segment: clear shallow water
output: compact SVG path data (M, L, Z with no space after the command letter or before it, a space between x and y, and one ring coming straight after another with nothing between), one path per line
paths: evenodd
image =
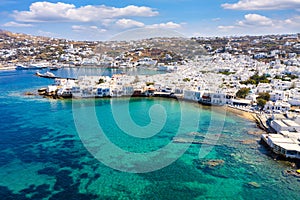
M284 176L283 171L289 167L283 163L275 161L266 155L267 150L256 142L260 137L247 134L248 131L259 131L253 123L227 113L221 133L218 127L210 126L212 115L216 121L222 120L222 116L213 112L208 108L203 108L196 104L182 102L166 99L113 99L77 101L74 107L72 100L61 101L44 99L39 97L29 97L23 96L23 92L30 91L52 83L52 80L44 79L33 76L34 71L2 71L0 75L0 133L0 199L276 199L300 199L300 180L291 176ZM109 140L121 148L130 152L143 153L152 152L168 145L172 139L177 134L182 137L192 131L197 131L201 134L195 138L201 140L209 134L221 134L217 144L204 159L199 159L198 154L202 144L192 144L180 158L169 166L150 173L126 173L111 168L101 163L86 149L79 136L78 128L84 127L87 133L94 133L97 128L92 122L92 114L84 117L84 111L94 107L98 123ZM116 116L125 116L128 120L128 113L122 111L118 105L129 103L129 115L138 126L146 126L152 124L151 128L157 134L153 137L141 139L132 137L125 133L126 124L118 124ZM223 160L223 163L215 167L211 167L206 163L211 160ZM120 161L125 169L130 169L131 163L120 156ZM152 114L152 123L149 114L149 109L157 104L163 107L164 111L157 107ZM161 116L166 121L162 127L157 119ZM183 117L190 119L181 126ZM132 133L139 134L138 129L133 129ZM115 152L104 152L109 156ZM61 70L62 75L70 72ZM179 144L175 148L181 148L183 144ZM196 125L192 119L197 117ZM170 156L176 155L176 152L171 152ZM96 149L101 148L100 142ZM258 186L251 186L251 182ZM74 118L79 120L74 123Z

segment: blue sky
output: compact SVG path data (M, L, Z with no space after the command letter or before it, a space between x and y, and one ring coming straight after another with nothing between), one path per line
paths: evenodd
M165 29L178 32L188 37L195 36L220 36L243 35L257 35L270 34L293 33L300 32L300 0L199 0L178 0L174 1L164 0L150 0L146 1L136 0L122 1L112 0L108 1L96 0L63 0L59 1L47 0L43 1L29 0L0 0L0 29L22 33L79 40L107 40L121 32L138 28Z

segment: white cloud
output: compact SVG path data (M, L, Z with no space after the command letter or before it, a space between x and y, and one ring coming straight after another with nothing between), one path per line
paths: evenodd
M282 22L283 26L288 27L294 27L298 28L299 31L300 29L300 16L294 16L294 17L287 19L283 20ZM298 30L297 32L299 32Z
M107 31L106 29L103 29L96 26L86 26L78 25L74 25L73 24L72 29L74 32L87 33L93 32L94 33L103 33Z
M227 32L235 28L235 26L218 26L218 29L221 31Z
M119 27L126 28L139 27L143 27L144 25L144 23L129 19L121 19L116 22L116 23Z
M269 18L261 15L255 14L248 14L244 16L245 18L245 20L240 21L239 20L238 25L243 26L273 26L274 24L272 20L272 19Z
M72 4L68 4L59 2L58 3L42 2L35 2L30 5L29 11L14 11L13 17L18 21L27 22L47 22L51 21L55 22L60 21L73 21L82 22L101 21L101 20L117 18L127 16L137 16L150 17L158 15L158 12L149 7L141 6L130 5L122 8L111 7L103 5L99 6L95 6L89 5L76 8L76 6Z
M300 9L300 0L241 0L236 3L230 4L228 3L222 4L222 7L226 9L239 10L275 10L294 9Z
M13 17L18 21L29 22L34 22L53 21L65 21L70 20L68 12L73 9L75 9L75 5L62 3L61 2L55 3L57 4L46 2L34 2L36 3L32 3L29 9L31 10L27 11L14 11Z
M31 24L18 23L13 21L9 22L8 22L2 25L4 27L33 27L33 25Z
M222 32L232 33L257 34L281 33L284 33L299 32L300 28L300 16L294 16L293 18L283 19L275 19L269 18L265 16L256 14L249 14L245 15L243 20L241 20L237 21L234 25L222 26L218 26L218 30Z
M220 21L222 19L220 18L213 18L212 21L217 22L215 21Z
M181 28L181 25L173 22L166 22L168 23L164 23L149 25L146 27L151 28L161 28L170 29L174 29Z

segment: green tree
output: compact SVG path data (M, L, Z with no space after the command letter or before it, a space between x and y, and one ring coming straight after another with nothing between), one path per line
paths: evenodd
M259 96L256 98L258 99L262 99L266 101L269 101L270 99L270 94L266 92L259 93Z
M267 101L265 99L259 98L257 100L257 105L262 109L263 109Z
M183 81L186 82L190 82L190 78L184 78Z
M261 80L258 82L263 83L269 83L271 82L267 79L263 79L265 80Z
M104 82L106 81L102 78L100 78L98 82L98 84L106 83Z
M269 75L263 74L265 75L259 76L257 72L247 80L246 81L242 81L241 84L247 84L258 85L260 83L270 83L270 80L268 79Z
M146 82L146 86L154 85L154 82Z
M242 88L238 90L236 94L236 97L240 98L244 98L249 94L250 90L249 88Z

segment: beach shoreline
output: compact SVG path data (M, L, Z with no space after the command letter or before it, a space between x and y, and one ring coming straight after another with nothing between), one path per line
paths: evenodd
M248 120L253 122L257 122L257 120L256 113L252 112L249 112L235 108L234 108L227 106L225 107L226 111L227 111L240 117Z
M6 67L0 66L0 70L15 70L17 68L14 66L12 67L8 66L10 67Z

